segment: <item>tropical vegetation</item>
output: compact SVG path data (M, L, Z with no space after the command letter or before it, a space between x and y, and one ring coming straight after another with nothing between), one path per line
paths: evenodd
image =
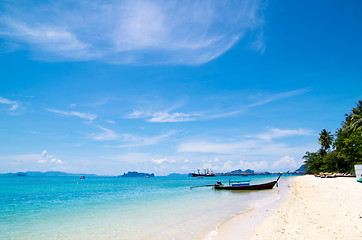
M320 132L318 140L321 146L321 148L316 152L306 152L305 156L303 157L306 170L307 173L331 172L352 173L354 170L354 165L362 162L362 101L360 100L355 108L352 109L351 112L345 115L345 120L341 124L341 128L337 129L335 135L325 129Z

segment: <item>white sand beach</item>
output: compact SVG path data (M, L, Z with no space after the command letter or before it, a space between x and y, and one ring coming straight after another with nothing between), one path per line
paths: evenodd
M220 227L219 232L213 239L218 240L247 239L255 240L276 239L356 239L362 239L362 184L356 182L356 178L318 178L309 175L292 178L293 183L286 200L276 209L268 208L253 211L235 217ZM255 224L259 224L256 228L251 230Z

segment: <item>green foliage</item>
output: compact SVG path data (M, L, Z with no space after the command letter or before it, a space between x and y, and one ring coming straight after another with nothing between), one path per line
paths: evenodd
M307 168L306 173L308 173L315 174L319 172L322 165L322 158L318 152L315 153L311 152L306 152L306 155L303 156L303 159L305 159L304 164L305 164Z
M342 127L336 131L335 137L325 129L322 130L318 139L321 146L318 152L314 153L307 152L303 159L305 159L305 163L308 168L307 173L332 172L353 172L355 164L362 161L362 101L359 101L356 107L352 109L350 113L346 115L345 121L342 122ZM330 151L332 145L336 150Z
M358 131L345 132L341 132L337 134L337 138L335 142L336 149L339 157L344 159L346 163L349 167L349 169L353 169L354 164L362 160L362 130L356 130Z
M320 134L319 140L318 138L320 145L321 143L321 147L325 150L331 149L330 148L333 142L333 136L330 132L325 129L323 129Z

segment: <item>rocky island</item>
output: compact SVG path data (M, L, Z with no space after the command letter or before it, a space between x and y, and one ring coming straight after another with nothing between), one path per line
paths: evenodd
M143 173L134 171L132 172L129 171L128 173L124 173L124 174L117 177L154 177L154 173L148 174L150 173Z

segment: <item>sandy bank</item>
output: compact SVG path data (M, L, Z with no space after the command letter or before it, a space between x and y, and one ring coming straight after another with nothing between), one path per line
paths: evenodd
M236 218L221 227L220 232L214 239L219 240L246 239L245 238L254 240L275 239L350 239L362 239L362 184L356 182L356 178L335 178L323 179L312 176L301 176L293 178L292 187L285 202L275 210L271 209L264 209L261 211L270 212L274 214L265 214L264 220L254 231L251 235L247 235L243 234L243 229L250 224L252 225L255 218L252 214L260 216L260 211L255 213L251 213L247 216Z

